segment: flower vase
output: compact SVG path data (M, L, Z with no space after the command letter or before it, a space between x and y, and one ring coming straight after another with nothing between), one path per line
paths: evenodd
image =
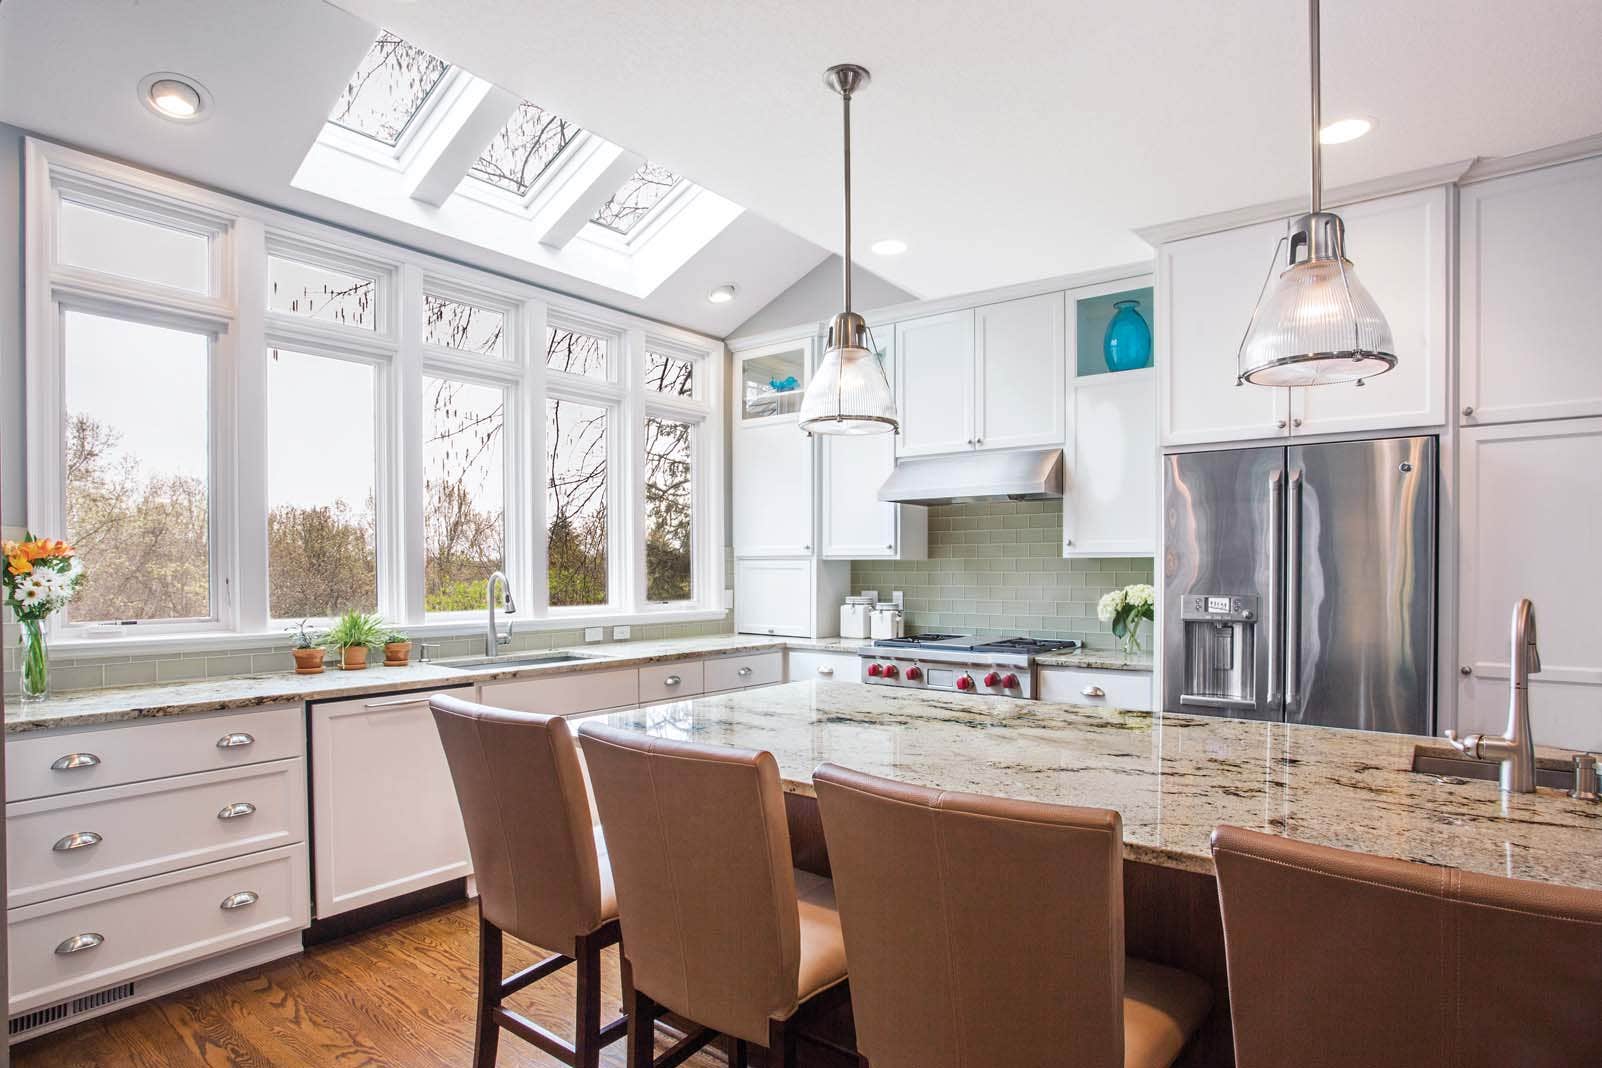
M1138 310L1140 301L1134 300L1119 300L1114 305L1116 311L1106 329L1103 341L1104 357L1109 371L1116 372L1144 368L1150 364L1152 348L1151 328Z
M46 643L40 620L19 620L20 630L18 661L20 680L20 695L23 702L40 701L47 696L49 680Z
M1140 630L1143 620L1137 617L1128 621L1123 639L1123 650L1126 655L1131 656L1139 654L1143 651L1140 639Z

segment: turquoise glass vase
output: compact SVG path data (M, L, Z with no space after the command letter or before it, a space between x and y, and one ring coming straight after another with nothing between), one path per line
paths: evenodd
M1106 329L1103 340L1104 357L1109 371L1117 372L1143 368L1150 365L1152 342L1150 327L1138 310L1139 301L1131 299L1115 302L1115 312Z

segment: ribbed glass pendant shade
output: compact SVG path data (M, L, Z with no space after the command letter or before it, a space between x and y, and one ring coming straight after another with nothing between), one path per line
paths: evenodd
M801 429L813 434L859 435L893 432L898 427L893 392L879 357L861 343L866 332L860 316L846 313L837 317L830 335L830 346L805 391L798 417ZM837 345L837 339L845 338L849 344Z
M1303 216L1292 224L1290 243L1291 265L1281 273L1258 304L1240 353L1240 380L1263 386L1304 386L1348 382L1370 378L1390 370L1397 362L1392 334L1384 316L1344 255L1344 229L1340 219L1329 212ZM1304 247L1309 255L1301 263L1294 260Z

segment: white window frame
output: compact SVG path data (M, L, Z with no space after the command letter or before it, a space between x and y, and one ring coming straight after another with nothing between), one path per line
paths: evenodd
M29 137L26 143L27 395L28 523L39 535L56 536L64 530L64 387L60 321L65 307L212 334L210 399L213 619L143 623L106 638L109 628L51 620L56 648L171 649L260 645L264 637L278 637L286 621L269 618L266 528L267 417L262 403L271 346L374 365L377 373L378 605L387 620L418 636L474 632L479 613L425 615L420 384L426 373L505 389L506 565L519 605L520 628L724 619L722 409L724 347L720 341L550 292L538 287ZM546 399L552 397L608 406L608 604L550 608L546 585L544 432ZM56 263L54 203L61 196L209 236L211 293L198 294ZM694 423L694 601L651 606L644 597L643 426L650 414ZM269 253L375 279L374 329L267 310ZM423 292L488 307L507 316L500 358L422 344ZM551 371L545 367L546 324L601 335L609 345L606 380ZM679 398L644 390L646 348L697 361L695 397Z

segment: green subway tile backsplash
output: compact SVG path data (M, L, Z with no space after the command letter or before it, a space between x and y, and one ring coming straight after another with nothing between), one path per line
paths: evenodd
M894 589L903 591L908 632L955 631L985 635L1013 634L1047 638L1079 638L1092 647L1112 648L1119 642L1096 616L1096 603L1105 592L1128 584L1153 582L1153 561L1149 558L1062 558L1062 504L1057 501L1038 502L1004 502L935 506L929 514L929 559L925 561L856 561L851 566L852 590L873 589L886 600Z

